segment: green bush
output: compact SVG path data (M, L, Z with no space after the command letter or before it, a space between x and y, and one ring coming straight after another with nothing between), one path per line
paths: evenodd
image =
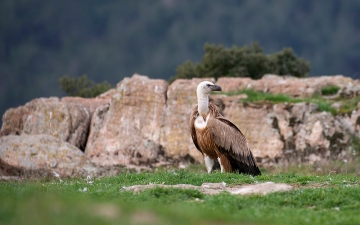
M88 98L95 97L107 91L111 88L111 85L107 82L97 83L97 84L91 80L89 80L85 74L78 78L73 78L66 76L61 77L58 81L60 85L62 90L68 94L66 95L72 96L76 96Z
M310 66L309 62L297 57L291 48L286 48L279 52L268 55L263 53L263 49L256 43L253 43L251 47L246 46L240 47L234 46L229 49L225 48L221 45L205 44L204 48L205 52L201 63L193 63L188 61L177 67L175 76L169 79L171 83L174 79L182 78L205 77L213 77L216 79L220 77L250 77L254 79L260 79L265 74L269 73L281 75L290 75L298 77L306 77L308 72L310 71Z
M322 87L321 91L322 93L322 95L333 95L337 93L340 88L341 87L339 87L335 85L328 85L330 86L326 86Z

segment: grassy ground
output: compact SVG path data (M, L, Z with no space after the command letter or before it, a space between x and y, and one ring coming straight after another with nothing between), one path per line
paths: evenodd
M57 179L50 179L23 181L0 182L0 224L212 224L337 224L360 224L360 196L359 177L352 173L348 174L337 174L317 175L309 173L306 175L295 172L285 172L273 174L265 171L262 176L255 177L235 174L222 174L218 172L207 174L203 168L193 167L185 170L173 169L150 172L135 173L125 172L116 176L91 179L69 179L62 182ZM124 186L154 183L177 184L182 183L187 184L200 185L204 182L225 182L229 185L234 184L245 184L265 181L282 182L291 184L296 188L292 191L275 193L264 196L255 195L249 196L234 196L227 193L213 196L205 195L195 190L169 189L158 188L147 190L137 194L120 190Z

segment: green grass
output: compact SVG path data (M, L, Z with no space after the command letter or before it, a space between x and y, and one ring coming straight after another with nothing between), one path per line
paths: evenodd
M339 113L350 113L354 110L357 110L357 106L360 101L360 96L356 96L356 97L348 99L343 99L342 101L340 98L341 106L339 110Z
M301 99L293 98L287 95L283 94L278 94L266 93L258 91L251 89L243 89L236 92L234 92L224 93L230 96L237 95L246 94L248 98L241 99L242 102L251 102L268 101L274 103L280 103L287 102L291 103L302 102L303 100Z
M339 87L335 85L328 85L330 86L326 86L322 87L321 91L322 95L333 95L337 94L337 93L340 88L341 87Z
M351 113L352 111L357 109L357 105L360 100L360 96L352 98L341 98L339 97L335 99L330 99L317 95L315 95L310 98L294 98L290 96L283 94L277 94L267 93L256 91L252 89L244 89L237 92L230 92L225 94L230 96L246 94L248 98L240 99L241 102L250 103L250 102L259 103L268 102L273 104L280 103L297 103L302 102L313 103L318 105L318 111L323 112L329 112L334 115L341 113ZM335 91L335 86L328 86L324 88L323 93L326 93L326 95L329 95ZM338 110L331 105L336 102L340 103L340 107Z
M332 224L360 224L360 217L358 211L360 207L360 198L359 177L354 174L332 174L319 176L312 174L306 175L294 172L273 174L265 171L262 176L254 177L236 174L222 174L218 172L207 174L203 168L191 167L185 170L172 169L153 172L132 173L128 172L111 177L96 178L91 185L84 179L70 179L62 181L45 179L41 180L0 182L0 224L167 224ZM229 185L236 184L246 184L265 181L282 182L289 183L295 187L293 191L274 193L264 196L257 195L245 196L236 196L226 193L212 196L203 194L196 190L168 189L159 188L149 189L137 194L121 190L122 187L139 184L177 184L182 183L187 184L200 185L205 182L225 182Z

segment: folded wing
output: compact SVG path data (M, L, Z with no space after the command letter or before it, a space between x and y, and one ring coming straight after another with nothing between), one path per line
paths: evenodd
M217 146L219 151L223 154L229 159L234 170L238 170L239 172L246 173L254 175L261 175L260 171L256 164L256 163L245 137L239 129L231 122L223 117L219 116L214 118L209 119L207 126L209 130L210 136Z

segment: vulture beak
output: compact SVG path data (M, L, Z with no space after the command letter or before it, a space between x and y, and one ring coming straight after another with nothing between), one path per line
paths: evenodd
M212 87L211 85L211 91L222 91L221 87L217 85L213 85Z

